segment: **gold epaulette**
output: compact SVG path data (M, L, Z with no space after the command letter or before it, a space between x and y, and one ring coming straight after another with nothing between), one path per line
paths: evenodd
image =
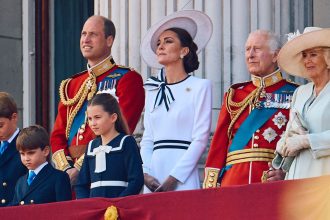
M205 177L203 183L203 187L204 189L211 188L215 188L219 185L217 185L217 181L219 176L220 169L215 168L211 168L207 167L205 169Z
M74 166L77 170L81 171L80 170L82 166L85 155L84 153L83 155L79 157L79 159L75 162Z
M53 162L54 162L55 166L58 170L66 171L67 169L71 168L71 167L65 154L63 149L57 151L53 154L52 158Z
M287 77L286 82L293 85L297 87L301 86L299 85L301 84L297 83L291 79L289 77L288 79Z

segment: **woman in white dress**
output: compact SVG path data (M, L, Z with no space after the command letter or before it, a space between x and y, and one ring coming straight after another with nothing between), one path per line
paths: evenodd
M199 64L197 53L204 48L212 33L212 24L208 16L201 12L192 10L178 12L166 17L150 28L141 45L141 55L149 66L158 68L162 67L157 77L150 77L145 84L146 96L144 123L145 130L141 142L141 154L142 158L145 184L144 193L152 192L195 189L200 188L200 183L197 164L208 143L211 122L212 94L211 84L209 80L197 78L189 74L198 68Z
M279 66L287 72L287 73L305 78L311 81L305 85L300 86L294 93L290 117L286 132L278 143L277 147L277 151L281 153L285 161L287 157L295 157L286 175L286 179L296 179L321 176L330 174L330 113L329 115L330 104L330 29L324 29L313 27L309 27L305 29L303 34L297 33L288 35L291 39L284 45L279 54L278 61Z

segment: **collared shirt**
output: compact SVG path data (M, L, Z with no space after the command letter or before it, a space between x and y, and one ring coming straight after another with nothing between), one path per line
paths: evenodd
M42 169L44 167L49 163L47 161L45 162L38 167L34 170L29 170L29 172L34 171L34 172L37 176L38 174Z
M7 140L9 144L10 144L19 132L19 128L18 127L11 137Z

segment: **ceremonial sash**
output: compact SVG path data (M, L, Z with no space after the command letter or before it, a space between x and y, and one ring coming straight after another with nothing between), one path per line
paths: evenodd
M270 119L271 116L275 114L278 110L280 108L265 108L262 102L261 108L254 108L238 129L234 137L228 151L229 153L237 150L241 150L244 149L244 148L251 138L253 134L258 129L266 122ZM285 91L294 91L296 87L290 84L286 84L272 93L281 93ZM230 169L232 165L231 165L224 167L221 171L220 176L222 176L224 172Z
M79 111L78 111L76 116L73 121L70 131L68 139L68 146L70 146L72 141L74 137L77 133L81 125L85 122L85 118L87 107L87 99L83 104ZM106 89L112 86L116 86L116 81L118 81L123 75L129 71L129 69L125 68L118 68L112 73L108 75L110 76L105 77L102 81L97 84L98 91L105 89Z

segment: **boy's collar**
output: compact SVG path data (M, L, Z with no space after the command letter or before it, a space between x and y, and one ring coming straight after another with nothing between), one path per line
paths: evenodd
M41 168L43 168L49 163L46 161L40 165L34 170L32 171L34 171L36 175L43 169ZM33 170L28 170L31 171Z
M19 132L19 128L16 128L15 132L13 133L11 137L7 140L10 144L11 143L15 137L16 137Z

